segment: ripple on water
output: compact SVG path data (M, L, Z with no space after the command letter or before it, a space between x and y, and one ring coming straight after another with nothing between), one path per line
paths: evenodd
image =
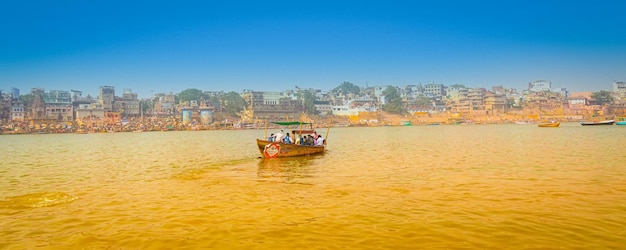
M8 197L1 201L0 202L0 207L5 208L34 208L52 206L67 203L79 198L69 194L61 192L41 192L39 193L34 193L23 195L18 196Z

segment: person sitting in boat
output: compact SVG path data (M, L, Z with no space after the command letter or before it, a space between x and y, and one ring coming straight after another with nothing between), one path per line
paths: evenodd
M305 145L309 145L310 146L314 145L314 140L312 135L308 135L305 140Z
M275 138L275 136L276 135L272 134L266 139L270 142L274 142Z
M306 140L304 136L302 135L300 135L297 140L297 144L301 145L305 145L305 140Z
M292 143L291 138L289 133L287 133L283 140L283 142L287 144L291 144Z
M318 135L318 139L317 137L315 144L317 146L322 146L323 144L323 139L321 135Z
M274 141L278 142L282 142L283 140L283 130L281 130L275 134L275 136Z
M313 133L313 139L316 140L317 140L319 136L315 130Z

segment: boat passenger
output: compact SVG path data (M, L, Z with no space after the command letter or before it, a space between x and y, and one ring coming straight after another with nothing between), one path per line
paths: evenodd
M275 136L276 135L272 134L267 138L268 141L273 142L274 142Z
M314 145L314 141L312 135L308 135L305 140L305 145Z
M282 142L283 140L283 130L280 130L280 131L276 133L274 141L278 142Z
M321 135L318 135L318 137L315 144L317 146L322 146L323 144L323 139Z
M283 140L283 142L287 144L291 144L292 143L291 138L289 133L287 133Z

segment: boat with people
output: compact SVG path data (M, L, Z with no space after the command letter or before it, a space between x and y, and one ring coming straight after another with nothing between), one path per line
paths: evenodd
M603 125L613 125L615 122L615 120L605 120L603 121L597 121L583 122L579 123L583 126Z
M259 152L263 158L276 158L313 155L324 153L326 148L326 138L331 127L329 126L325 137L318 134L313 128L312 123L304 122L272 122L273 124L291 128L286 134L282 129L278 132L268 137L266 130L264 139L256 139ZM310 128L303 128L306 124Z
M538 124L538 127L558 127L560 126L560 122L553 122L555 121L547 123L542 123Z
M626 116L622 116L624 117L618 117L618 118L615 124L618 125L626 125Z

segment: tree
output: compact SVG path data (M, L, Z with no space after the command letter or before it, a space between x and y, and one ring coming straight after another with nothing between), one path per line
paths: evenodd
M245 101L241 95L236 92L232 91L225 94L222 99L224 105L225 111L229 114L233 116L236 116L238 112L240 112L244 109L245 103Z
M602 90L598 92L593 92L591 96L599 105L609 104L613 102L614 101L612 95L611 97L611 92L604 90Z
M142 100L140 103L141 107L140 107L142 115L143 114L152 114L154 110L153 111L154 104L154 100L152 99L146 99L148 100Z
M401 114L405 113L405 111L402 99L398 93L397 89L396 88L392 86L388 86L382 93L385 97L388 103L384 105L383 108L384 111L392 113Z
M309 90L305 90L301 92L302 94L303 105L304 105L306 115L307 114L316 114L315 103L315 95Z
M212 95L211 97L210 95L209 102L216 108L214 109L218 111L221 110L221 99L217 96L216 95Z
M423 95L419 95L416 99L415 102L416 106L423 107L427 106L431 106L432 101L431 98L428 97Z
M345 94L349 94L350 93L355 94L359 94L361 90L360 91L360 87L359 87L354 84L350 82L344 81L341 85L333 89L332 92L341 92Z
M20 101L22 101L26 106L31 105L31 104L34 99L34 95L32 94L26 94L24 95L20 95L19 97Z
M181 91L177 96L178 100L184 102L196 100L202 100L200 99L208 100L209 98L208 94L205 93L201 90L193 88L192 88Z

